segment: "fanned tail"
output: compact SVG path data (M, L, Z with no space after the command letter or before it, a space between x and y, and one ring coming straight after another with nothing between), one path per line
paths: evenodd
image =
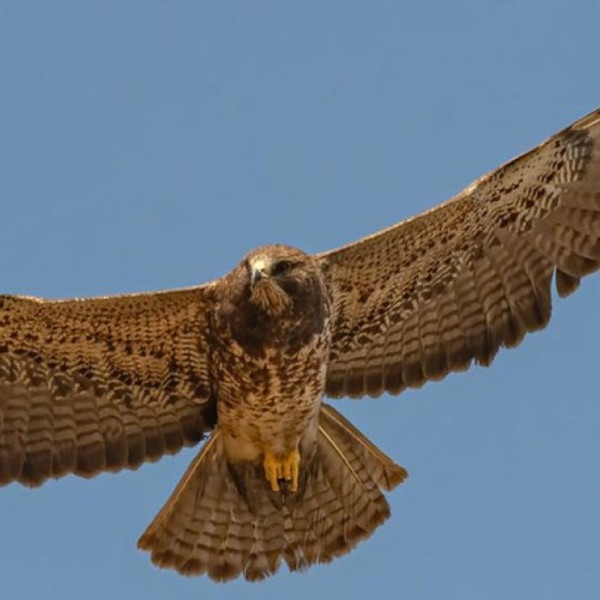
M297 493L284 494L271 491L260 463L229 464L224 453L218 429L191 464L175 491L138 542L138 547L149 551L153 562L159 566L173 568L185 575L208 574L213 580L226 581L242 575L249 580L259 580L275 573L283 560L293 570L302 570L313 564L327 562L350 551L390 516L389 506L381 490L391 490L407 477L407 472L378 449L332 407L322 405L316 449L311 453L302 453L300 485Z

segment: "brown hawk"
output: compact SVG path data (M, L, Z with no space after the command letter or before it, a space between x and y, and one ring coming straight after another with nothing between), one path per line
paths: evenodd
M383 493L404 481L407 472L385 455L322 398L396 393L468 368L473 361L488 366L501 346L515 347L527 332L543 328L550 318L552 277L560 297L575 291L582 277L600 267L600 113L598 109L532 150L476 181L452 200L428 212L342 248L313 256L280 244L252 250L230 274L202 286L175 291L78 300L50 301L18 296L0 296L0 485L16 481L31 487L72 472L83 477L140 466L211 435L178 486L138 543L157 564L187 574L207 574L218 581L243 576L252 581L273 574L284 560L292 571L330 560L352 549L390 515Z

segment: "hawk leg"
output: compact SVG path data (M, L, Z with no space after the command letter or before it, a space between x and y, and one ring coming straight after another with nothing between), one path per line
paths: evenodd
M266 478L269 482L273 491L280 492L280 486L279 481L282 480L288 484L288 489L292 492L298 491L298 483L300 459L300 454L296 448L286 455L276 455L269 451L265 452L263 464Z

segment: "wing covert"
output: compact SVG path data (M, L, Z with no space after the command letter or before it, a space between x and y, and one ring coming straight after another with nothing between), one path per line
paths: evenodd
M50 477L59 477L69 473L90 477L101 472L136 467L198 441L214 424L216 417L215 402L210 393L207 362L208 352L206 311L211 285L174 291L76 300L49 301L19 296L0 296L0 486L16 480L27 485L39 485Z
M445 377L449 372L467 369L473 360L487 366L501 346L515 347L527 332L543 328L550 318L551 304L550 284L554 273L558 295L565 296L577 289L581 277L600 268L600 109L560 132L541 145L474 182L454 198L432 210L342 248L319 255L333 302L333 343L327 377L328 396L376 396L385 391L394 393Z

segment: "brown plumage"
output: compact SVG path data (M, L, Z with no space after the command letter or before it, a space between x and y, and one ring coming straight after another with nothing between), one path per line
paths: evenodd
M0 485L16 481L33 486L70 473L89 477L106 470L133 468L211 435L171 497L138 542L159 565L224 581L242 575L253 581L274 573L283 561L294 571L348 552L388 517L389 508L381 490L391 490L407 475L332 408L322 403L323 396L359 396L401 391L467 368L473 361L488 366L501 346L515 347L527 332L545 327L550 317L552 276L560 297L573 293L582 277L600 267L600 110L588 115L541 145L472 184L452 200L428 212L342 248L313 256L285 246L266 246L253 251L228 275L204 286L176 291L83 300L49 301L17 296L0 296Z

